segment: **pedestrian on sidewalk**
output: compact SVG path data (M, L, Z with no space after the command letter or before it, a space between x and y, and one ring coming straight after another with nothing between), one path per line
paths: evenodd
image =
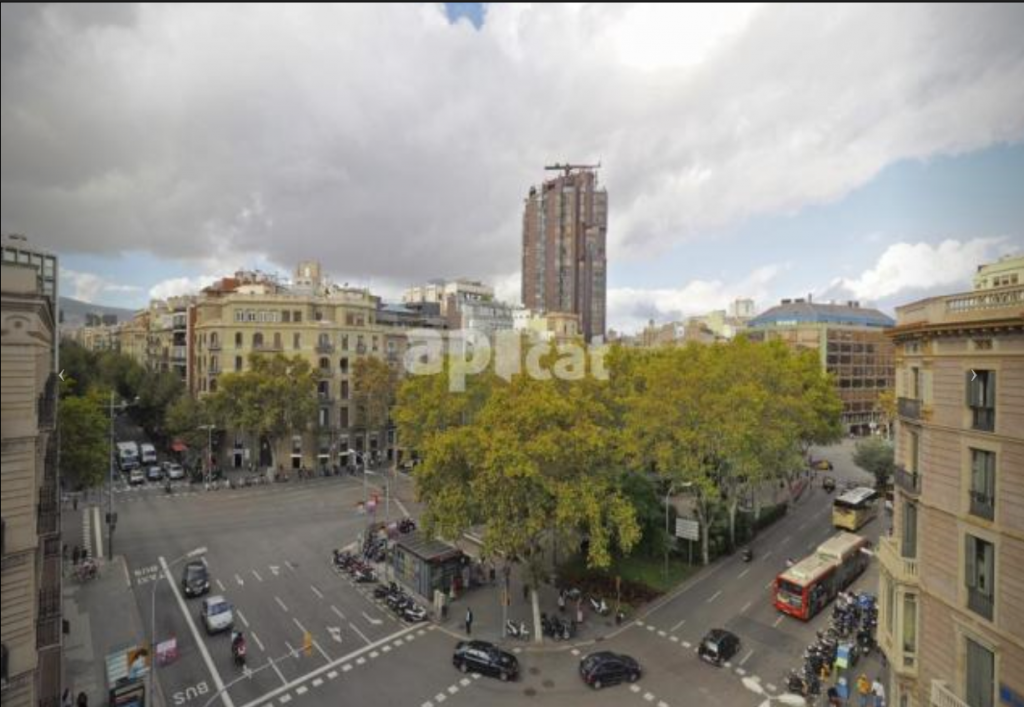
M74 707L70 688L65 686L61 699L61 707Z
M869 707L869 704L871 696L871 682L864 673L861 673L857 680L856 686L859 696L859 701L860 707Z
M564 613L566 604L565 595L565 590L560 588L558 595L558 608L560 613Z
M76 703L77 707L88 707L88 698L85 692L79 692L77 698Z
M472 625L474 617L471 607L467 607L467 610L465 618L465 626L467 635L471 635Z
M874 707L885 707L885 689L880 677L876 677L872 685L871 691L874 698Z
M72 556L72 562L74 567L77 567L81 558L81 552L79 546L76 544L73 549Z
M77 493L73 494L72 495L72 501L73 511L77 511L79 498Z
M529 602L530 592L530 587L525 581L522 588L523 590L523 598L524 602Z
M576 618L577 624L582 625L584 620L583 609L582 598L577 600L576 607Z
M490 585L493 586L496 584L496 568L493 562L489 562L489 577Z

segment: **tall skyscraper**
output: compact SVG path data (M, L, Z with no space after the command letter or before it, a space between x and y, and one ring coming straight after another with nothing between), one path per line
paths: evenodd
M560 170L562 175L544 182L540 187L531 187L525 202L523 225L522 299L527 308L540 312L565 312L579 315L582 335L589 341L604 336L606 323L606 249L608 198L606 190L598 186L596 166L555 165L547 168Z

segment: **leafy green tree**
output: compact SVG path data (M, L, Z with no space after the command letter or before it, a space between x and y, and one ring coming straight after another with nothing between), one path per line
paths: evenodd
M353 368L353 400L355 412L355 426L362 429L364 433L364 450L370 451L370 432L377 432L381 450L386 449L386 439L390 408L394 402L397 389L397 378L394 370L381 359L373 357L359 357L355 362Z
M270 447L273 467L278 465L276 457L278 444L285 436L304 432L314 423L318 406L315 380L309 362L300 356L288 357L279 353L271 355L251 353L249 369L243 372L223 374L219 379L217 390L208 396L207 403L211 417L219 424L249 432L254 443L266 438Z
M894 430L894 423L897 417L898 407L896 395L894 390L889 389L883 391L878 394L877 404L879 409L886 424L886 435L889 440L893 440Z
M179 439L186 444L192 457L204 457L209 441L209 432L201 427L214 423L210 408L205 399L197 399L186 393L182 393L177 399L168 406L165 418L164 429L169 437Z
M856 465L875 476L875 487L881 490L886 488L895 468L894 451L892 444L880 437L873 436L856 443L853 460Z
M105 397L101 391L94 389L88 394L80 396L66 396L60 400L58 415L61 474L71 488L91 488L101 485L108 474L110 466L109 425Z

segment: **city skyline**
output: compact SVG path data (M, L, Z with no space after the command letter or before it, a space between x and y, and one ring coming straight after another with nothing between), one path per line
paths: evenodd
M337 280L364 285L394 301L407 286L435 277L469 277L490 282L505 301L519 302L522 197L552 161L602 161L601 181L613 196L608 231L608 328L637 332L649 318L665 321L725 307L735 297L753 297L761 308L793 296L860 300L892 313L894 305L945 290L968 289L971 267L1022 247L1024 215L1024 121L1021 111L1024 62L1011 29L1020 25L1020 6L843 8L821 15L804 8L522 8L498 5L464 15L433 6L399 8L261 9L240 25L228 9L174 7L4 7L3 232L18 232L62 255L64 293L83 300L140 307L150 298L190 291L236 269L287 270L295 257L320 259ZM566 85L589 91L598 110L559 97ZM509 96L526 97L523 108L509 109ZM856 52L870 36L872 53ZM891 80L876 81L880 65ZM386 62L375 49L390 46Z

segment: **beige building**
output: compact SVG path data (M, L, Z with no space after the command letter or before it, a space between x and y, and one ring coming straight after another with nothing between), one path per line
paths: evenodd
M582 333L579 315L569 312L550 312L542 313L534 312L524 308L519 308L512 311L513 329L522 332L539 341L553 341L560 343L571 341L581 337Z
M891 665L890 703L898 706L979 707L1022 704L1024 697L1024 282L923 300L897 309L897 326L889 332L896 346L898 410L896 491L893 534L880 542L880 609L878 639Z
M982 290L1024 284L1024 256L1016 255L1007 255L994 263L986 264L979 266L973 281L973 289Z
M61 551L57 437L55 433L58 381L55 371L57 357L56 280L52 278L48 292L44 282L47 272L56 275L56 257L31 249L23 241L16 250L29 253L40 262L22 261L5 240L0 311L2 318L2 408L2 482L0 486L0 511L2 515L2 586L0 615L3 673L1 705L15 707L58 704L61 687Z
M193 308L189 387L195 395L215 391L220 374L247 370L251 353L279 353L303 356L309 361L318 378L319 411L316 429L281 442L273 458L285 468L312 467L348 463L348 449L379 454L382 459L391 459L393 438L381 440L377 431L362 428L353 403L353 368L359 357L380 357L398 370L403 351L401 334L377 321L379 300L364 289L337 287L315 277L312 282L286 288L272 281L239 282L239 278L226 278L200 295ZM230 432L221 447L222 463L230 467L267 466L272 462L269 448L260 448L242 432Z

